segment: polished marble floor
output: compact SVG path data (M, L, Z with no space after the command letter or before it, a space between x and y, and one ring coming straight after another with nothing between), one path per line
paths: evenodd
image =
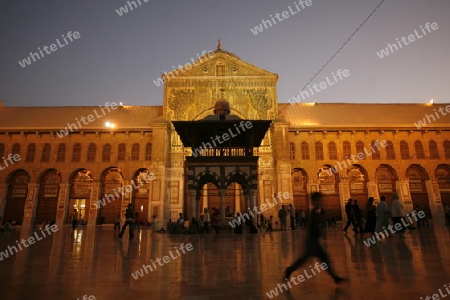
M244 299L271 299L267 294L281 284L284 270L304 249L305 228L299 228L295 231L236 235L225 231L218 235L178 235L160 234L144 229L130 242L126 236L120 241L112 227L105 226L94 229L82 229L73 231L68 227L64 227L21 250L0 260L0 299L81 299L86 295L85 299L118 299L181 299L185 300ZM343 234L340 226L328 229L324 243L336 271L350 281L337 287L331 277L323 271L297 285L291 284L289 291L272 295L273 299L419 299L427 295L431 296L450 283L450 239L449 228L441 225L434 225L407 232L404 238L394 236L367 248L362 240L370 235ZM0 251L7 251L9 246L17 246L16 240L27 239L41 232L23 228L18 231L0 234ZM312 259L293 275L299 275L305 270L311 272L309 266L316 262ZM142 270L142 277L134 273L147 264L147 274ZM182 243L189 245L183 251L180 247Z

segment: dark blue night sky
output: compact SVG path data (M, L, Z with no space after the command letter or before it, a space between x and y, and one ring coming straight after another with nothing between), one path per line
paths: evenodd
M108 101L121 102L127 105L162 105L163 88L152 83L164 72L172 70L172 66L189 62L204 50L216 50L218 37L223 40L223 49L236 54L243 60L279 75L278 102L286 102L299 91L378 5L379 0L311 0L312 5L302 8L298 1L286 0L243 0L137 1L132 11L125 0L67 1L4 0L0 2L0 99L8 106L62 106L101 105ZM384 2L376 12L312 83L319 83L340 69L349 71L351 75L317 94L308 102L409 103L426 103L433 97L437 103L449 103L448 72L450 64L450 1L436 0L389 0ZM406 44L381 59L377 52L406 37ZM24 67L19 64L33 52L43 51L44 46L49 47L42 57ZM271 14L276 23L254 35L255 27L270 19ZM437 23L438 28L425 31L426 22ZM79 32L78 39L68 39L68 32ZM129 12L120 11L121 15L116 11L127 4ZM416 35L412 43L407 40L410 34Z

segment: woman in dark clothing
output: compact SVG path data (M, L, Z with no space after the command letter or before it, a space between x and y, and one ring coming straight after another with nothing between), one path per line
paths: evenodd
M366 205L366 222L364 230L364 232L368 232L372 234L376 233L375 232L376 224L376 217L377 219L376 212L376 206L372 203L374 202L374 198L373 197L369 197L369 198Z

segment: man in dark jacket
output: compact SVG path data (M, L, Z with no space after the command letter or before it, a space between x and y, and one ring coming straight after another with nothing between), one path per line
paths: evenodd
M336 275L332 267L327 254L320 244L321 232L321 225L323 222L321 215L325 213L323 211L320 207L323 196L323 194L319 192L314 192L312 195L312 200L314 207L310 214L310 221L308 231L308 235L306 241L306 253L292 264L285 271L285 280L289 280L292 273L296 270L305 262L312 256L318 257L327 266L326 270L333 278L336 284L345 280L344 279Z
M352 199L350 198L345 206L345 208L347 219L347 223L343 230L345 234L346 232L347 234L347 230L351 223L353 225L353 229L356 233L356 227L353 210L352 203Z
M279 211L278 214L279 220L280 218L281 227L281 231L286 231L287 215L286 209L282 206Z
M118 237L118 238L122 238L127 226L129 226L129 238L130 240L134 238L133 229L134 216L132 206L131 204L128 204L128 208L127 208L125 213L126 221L122 228L122 229Z

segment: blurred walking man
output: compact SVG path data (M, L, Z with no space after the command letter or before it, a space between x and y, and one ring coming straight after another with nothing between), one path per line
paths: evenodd
M296 270L305 262L311 257L313 256L318 258L328 266L326 270L334 279L335 283L339 283L346 280L338 276L337 276L332 267L327 254L321 245L319 241L321 237L321 225L323 222L321 219L321 215L325 213L323 211L320 207L323 196L323 194L319 192L314 192L312 195L312 200L314 207L310 214L310 221L308 231L308 235L306 241L306 253L285 270L285 280L289 280L292 273Z

